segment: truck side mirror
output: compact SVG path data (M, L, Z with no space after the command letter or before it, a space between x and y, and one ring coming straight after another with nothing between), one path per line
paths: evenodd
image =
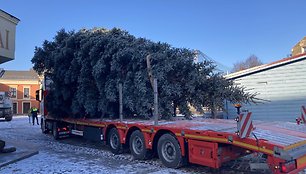
M39 98L39 90L36 90L36 100L39 101L40 101Z
M40 102L42 98L42 90L36 90L36 100Z

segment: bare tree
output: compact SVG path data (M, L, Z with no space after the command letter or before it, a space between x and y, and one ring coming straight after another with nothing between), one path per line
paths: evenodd
M234 64L234 66L232 70L232 72L235 72L243 70L257 66L264 64L262 62L256 55L253 54L251 55L246 59L244 61L240 61Z

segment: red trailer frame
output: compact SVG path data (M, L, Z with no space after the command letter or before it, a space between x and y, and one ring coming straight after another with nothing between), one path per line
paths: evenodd
M112 152L116 154L121 153L124 148L130 148L132 153L136 159L148 159L152 152L158 153L159 157L165 166L175 168L179 167L186 162L197 164L214 168L219 168L225 162L230 161L254 152L262 153L267 156L267 162L273 173L296 173L306 168L306 130L304 126L298 126L293 123L272 122L270 123L255 121L256 130L254 130L254 135L247 138L240 138L236 132L237 129L235 120L207 119L202 119L174 121L159 121L159 125L154 125L153 121L145 120L126 120L122 121L118 120L80 119L74 119L70 118L58 119L46 115L42 117L42 128L43 132L53 131L55 139L73 134L83 136L92 130L99 133L101 140L106 141ZM141 153L137 155L137 141L143 146L138 148ZM131 141L135 141L135 145Z

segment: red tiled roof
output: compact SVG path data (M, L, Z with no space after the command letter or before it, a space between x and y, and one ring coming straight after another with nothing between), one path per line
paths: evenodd
M301 54L290 57L284 58L280 60L273 62L269 64L266 65L269 66L271 65L280 63L290 61L295 59L306 55L306 53Z
M24 71L7 70L4 70L3 76L0 79L1 80L39 80L39 76L38 75L34 70Z

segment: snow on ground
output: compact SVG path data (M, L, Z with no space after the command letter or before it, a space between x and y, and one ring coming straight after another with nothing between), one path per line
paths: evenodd
M54 141L51 136L42 134L38 125L32 125L28 123L28 117L16 117L10 122L0 122L0 129L1 133L0 138L8 141L9 142L19 143L28 147L39 150L39 154L7 166L0 169L0 173L14 173L18 174L39 173L43 174L48 173L56 174L77 173L87 174L88 173L133 173L145 173L160 174L169 173L173 174L188 173L177 169L171 169L163 167L159 160L141 161L133 160L132 156L128 154L114 155L104 148L100 149L91 144L92 147L86 147L86 142L82 141L74 140Z
M74 173L78 174L82 173L82 174L105 173L119 174L126 173L152 173L156 174L169 173L179 173L181 172L172 171L168 169L159 169L159 171L154 171L154 169L147 169L151 167L143 164L130 165L132 164L125 165L121 165L113 168L108 162L99 164L100 160L98 159L94 159L89 161L81 158L62 158L62 155L46 153L47 152L40 152L39 154L11 165L7 166L0 170L1 173L18 173L27 174L31 173L44 174L48 173L57 174L69 174Z

